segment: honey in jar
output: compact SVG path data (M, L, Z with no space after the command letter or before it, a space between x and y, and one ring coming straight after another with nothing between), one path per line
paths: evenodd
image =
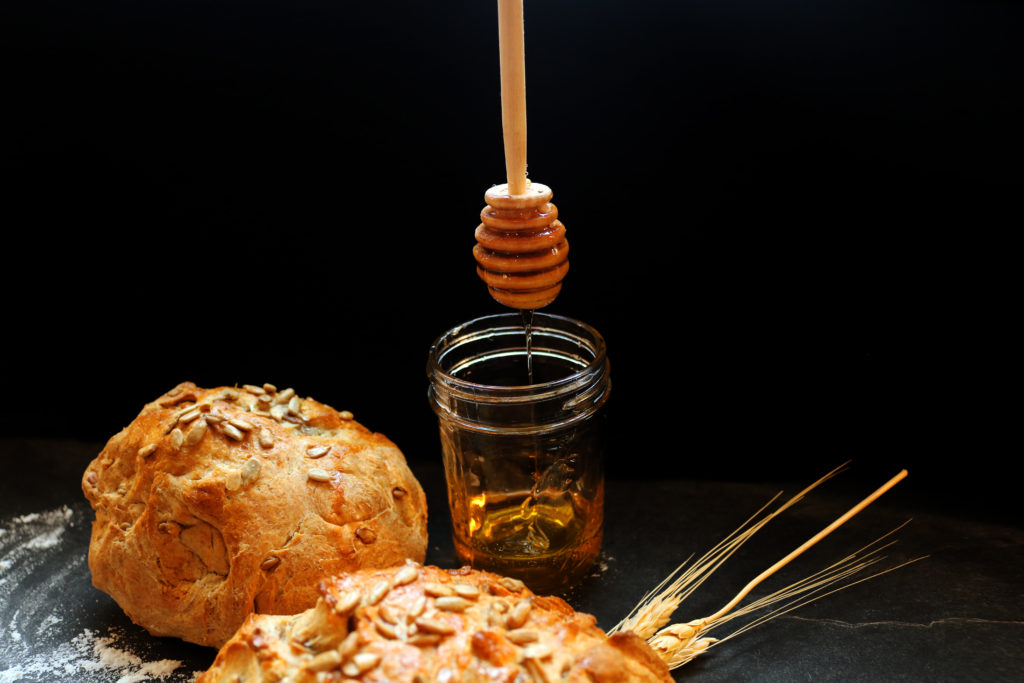
M431 404L438 416L456 553L463 563L522 579L534 592L558 593L576 582L590 569L600 550L603 521L603 409L610 393L609 369L603 339L592 327L568 318L537 312L533 314L529 349L522 318L517 312L487 316L456 327L438 339L431 349L429 364Z

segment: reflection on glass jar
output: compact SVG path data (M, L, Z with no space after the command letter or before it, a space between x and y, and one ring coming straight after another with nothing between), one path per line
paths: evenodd
M456 550L464 563L522 579L537 592L558 592L579 580L594 562L600 550L603 521L603 409L611 389L604 341L594 328L566 317L533 313L529 345L521 314L511 313L480 318L450 330L432 345L428 366L431 404L438 416Z

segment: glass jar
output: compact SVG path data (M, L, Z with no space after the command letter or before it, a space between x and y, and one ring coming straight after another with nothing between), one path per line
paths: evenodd
M604 479L603 474L605 405L610 393L609 365L604 340L595 329L579 321L551 314L514 312L478 318L445 332L431 347L428 364L430 402L438 417L456 552L463 563L523 580L534 592L556 593L579 581L599 555L603 527Z

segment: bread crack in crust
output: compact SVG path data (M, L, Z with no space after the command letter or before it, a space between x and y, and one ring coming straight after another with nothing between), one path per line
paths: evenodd
M443 681L515 683L569 681L576 683L666 683L672 680L667 667L641 638L629 631L608 637L590 615L576 612L560 598L535 595L520 582L469 568L446 570L410 562L401 567L382 570L365 570L328 578L319 583L319 598L314 608L293 616L252 615L220 651L212 667L197 679L197 683L273 682L312 683L344 682L435 683Z
M349 413L270 385L203 389L186 382L145 406L136 419L108 442L84 473L82 487L96 514L88 557L94 585L112 596L133 621L157 636L173 636L202 645L221 646L252 611L291 615L313 606L318 599L317 582L325 575L397 565L409 559L422 563L425 554L427 513L424 494L399 449L387 437L367 430Z

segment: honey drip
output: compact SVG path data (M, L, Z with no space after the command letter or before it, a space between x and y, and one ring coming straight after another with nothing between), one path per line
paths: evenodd
M565 237L565 227L558 219L557 207L551 202L552 192L546 185L531 183L524 194L510 195L506 184L495 186L485 193L486 206L481 213L482 222L476 230L477 244L474 248L478 274L487 285L493 298L504 305L521 310L534 310L550 304L559 294L563 280L568 270L568 243Z
M521 311L525 335L525 344L528 384L532 385L534 383L533 378L532 336L533 309L525 309Z

